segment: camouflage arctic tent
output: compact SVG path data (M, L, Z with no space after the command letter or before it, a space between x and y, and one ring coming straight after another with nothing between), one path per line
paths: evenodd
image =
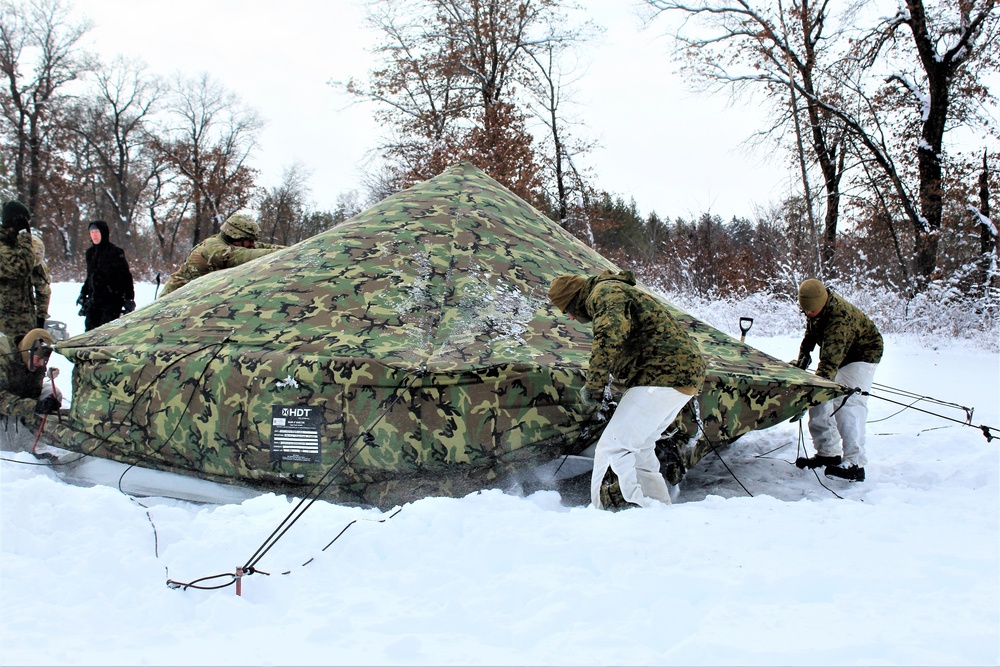
M57 349L75 364L70 418L48 424L63 445L96 456L210 479L302 494L328 472L325 498L388 506L429 495L458 495L487 487L502 475L584 450L602 427L580 409L578 397L590 351L591 330L553 311L546 292L552 277L569 272L596 273L614 266L472 165L464 163L386 200L340 225L289 248L229 270L212 273L108 325L60 343ZM729 337L671 306L697 339L709 361L709 373L698 403L701 429L692 409L682 414L675 439L685 465L693 465L715 444L729 442L750 430L767 427L843 392L841 387L791 367Z

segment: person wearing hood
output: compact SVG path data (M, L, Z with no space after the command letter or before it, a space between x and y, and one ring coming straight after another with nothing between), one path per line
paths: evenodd
M87 275L77 302L81 307L79 313L85 317L85 330L89 331L135 310L134 281L123 250L110 242L108 224L100 219L89 224L89 233L93 244L86 252Z
M662 474L655 450L656 442L690 400L699 393L705 378L707 364L697 344L662 302L638 287L632 273L606 271L597 276L563 275L552 281L549 292L551 302L570 318L593 325L593 340L586 381L580 396L581 407L594 412L609 385L626 389L596 446L591 484L592 502L596 508L613 510L672 502L670 491Z
M805 370L811 363L811 353L818 344L821 354L815 374L853 389L846 399L827 401L809 409L809 430L816 453L813 457L799 457L796 462L797 467L812 469L825 466L825 476L855 482L864 482L866 462L865 447L868 394L873 383L874 374L883 354L883 339L876 326L866 314L818 280L813 278L802 281L798 293L799 306L806 317L806 329L797 359L791 364Z
M37 309L33 281L36 259L29 230L31 214L27 207L19 201L13 200L3 204L0 226L0 331L10 337L21 336L38 325L38 320L45 317L46 303L41 312Z
M47 372L47 364L52 351L53 339L49 332L40 328L31 330L24 335L11 339L0 333L0 417L18 420L34 430L41 415L57 413L61 406L61 394L56 388L52 379L56 371Z
M260 232L258 223L245 214L234 214L223 223L219 233L208 238L193 248L186 260L168 279L160 295L167 295L201 276L215 271L234 267L284 248L286 246L257 242Z

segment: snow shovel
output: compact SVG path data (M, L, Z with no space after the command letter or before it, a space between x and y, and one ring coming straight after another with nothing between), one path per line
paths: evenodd
M745 337L747 333L753 325L753 318L747 317L741 317L739 321L739 327L741 332L741 336L740 341L742 344L745 340Z

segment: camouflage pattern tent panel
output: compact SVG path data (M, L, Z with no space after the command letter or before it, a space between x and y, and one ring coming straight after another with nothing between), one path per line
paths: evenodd
M601 429L577 404L590 351L591 329L557 313L547 300L547 288L553 277L566 273L596 273L614 266L469 163L462 163L300 244L235 268L208 275L112 323L59 344L57 349L75 364L70 419L47 425L79 451L148 467L293 492L313 486L333 466L326 498L387 506L432 494L459 495L487 486L500 475L585 449ZM702 456L709 442L725 443L752 429L768 426L842 392L841 388L768 357L675 309L710 357L709 376L700 403L700 433L692 412L681 424L688 464Z

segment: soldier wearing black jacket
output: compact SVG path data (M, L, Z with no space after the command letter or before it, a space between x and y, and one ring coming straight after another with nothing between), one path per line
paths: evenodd
M98 220L89 224L90 236L93 244L86 252L87 276L77 302L81 306L80 314L85 316L85 329L89 331L118 318L123 314L132 312L135 308L133 279L123 250L110 242L108 225L104 221Z

